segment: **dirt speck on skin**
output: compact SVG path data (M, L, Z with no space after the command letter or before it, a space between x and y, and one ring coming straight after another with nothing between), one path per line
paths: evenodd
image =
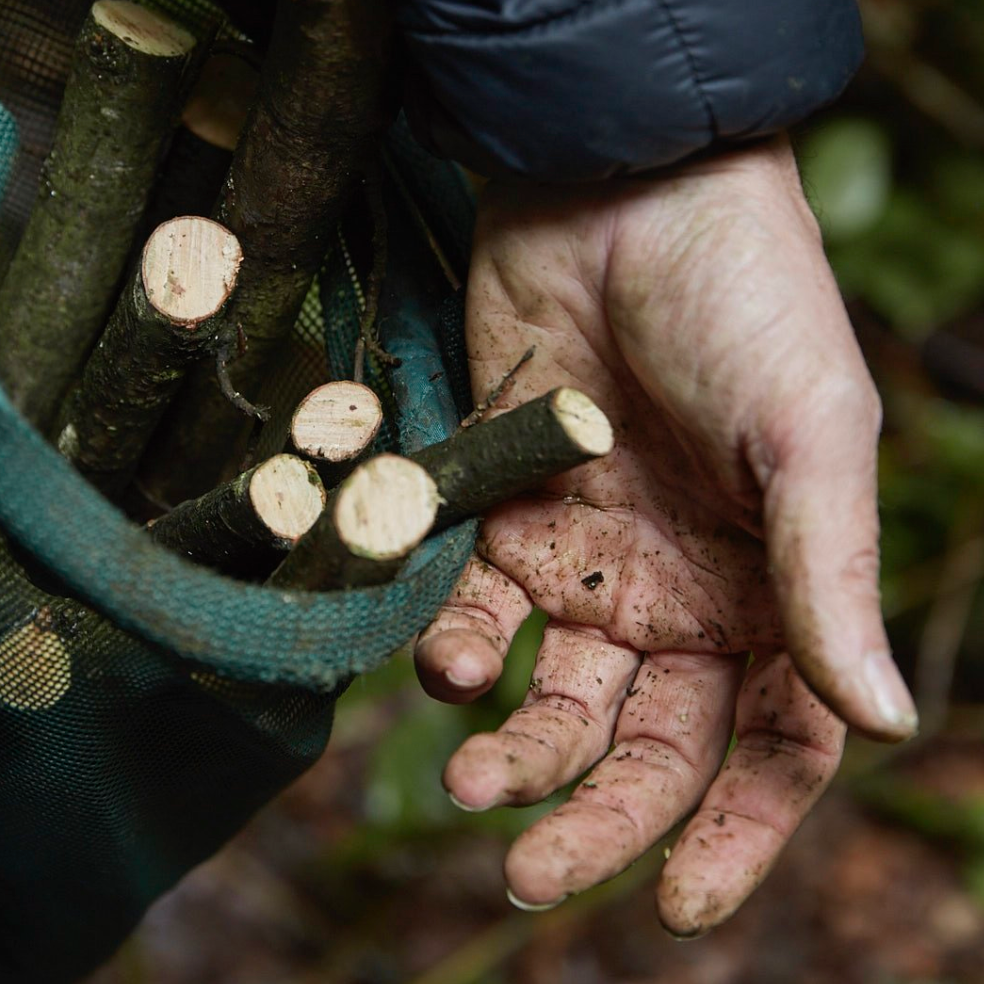
M593 591L605 581L602 571L595 571L581 579L581 583L589 590Z

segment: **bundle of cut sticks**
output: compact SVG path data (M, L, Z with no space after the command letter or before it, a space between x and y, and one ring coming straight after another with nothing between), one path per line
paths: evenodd
M165 547L224 573L286 589L326 590L379 583L391 579L422 539L612 449L612 430L602 412L583 394L567 387L460 429L452 438L409 457L373 453L384 412L375 391L357 379L324 380L263 436L276 453L246 468L251 435L264 415L252 402L284 346L326 253L328 238L365 176L376 170L380 137L391 119L390 30L384 1L296 0L281 3L269 49L262 58L246 44L203 45L164 16L123 0L97 0L83 26L35 209L0 289L0 382L17 407L97 489L121 505L132 506L135 486L158 506L147 534Z

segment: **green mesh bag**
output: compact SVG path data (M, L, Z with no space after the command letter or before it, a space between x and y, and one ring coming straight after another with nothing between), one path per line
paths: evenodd
M371 589L318 594L286 593L232 580L191 565L151 543L142 531L89 487L18 415L0 389L0 980L7 984L53 984L73 980L108 957L155 898L223 844L254 812L316 760L328 740L335 700L352 675L373 668L429 621L451 589L474 543L475 526L468 522L424 543L392 583ZM472 199L459 171L424 154L400 122L388 139L386 193L391 235L382 305L388 345L403 361L385 380L372 366L369 381L378 388L389 413L379 447L410 451L451 434L467 402L460 311L444 271L451 261L461 277L472 217ZM0 66L19 60L17 78L0 68L0 125L0 192L11 173L0 219L0 233L9 244L22 224L58 102L56 40L64 48L88 5L50 0L34 6L0 3ZM347 375L358 326L361 292L341 226L294 332L297 350L319 355L292 361L270 386L283 400L327 378ZM161 4L192 28L212 23L213 8L190 2ZM419 224L435 214L430 234L448 242L439 261ZM27 141L15 161L16 119ZM28 43L43 34L47 48Z

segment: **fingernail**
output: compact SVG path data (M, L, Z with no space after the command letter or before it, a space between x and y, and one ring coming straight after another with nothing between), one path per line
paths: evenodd
M517 897L511 890L507 888L506 893L508 899L513 906L523 911L532 912L541 912L548 911L557 907L569 897L569 895L563 895L555 900L545 903L529 903Z
M454 805L465 812L474 813L483 812L493 808L501 804L505 799L504 794L500 794L486 803L478 805L470 805L465 803L460 800L452 793L448 792L449 798Z
M880 716L884 722L894 730L914 733L918 726L918 715L910 695L891 656L883 651L875 651L866 655L863 664L864 679Z
M685 943L699 940L710 933L711 927L698 927L695 929L682 934L667 929L666 931L673 940L680 943Z
M487 682L488 677L481 661L473 656L466 654L457 657L452 667L445 672L445 679L454 686L464 689L473 689Z

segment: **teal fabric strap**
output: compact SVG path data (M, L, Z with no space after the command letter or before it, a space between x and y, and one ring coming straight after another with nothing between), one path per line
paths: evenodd
M237 582L196 567L152 544L143 532L87 486L57 454L23 420L0 391L0 527L63 580L78 596L128 630L222 673L245 679L288 683L324 690L350 674L371 669L428 622L451 591L471 550L476 526L469 522L427 542L418 549L398 579L384 586L364 590L317 594L280 592ZM451 420L443 419L437 439L450 432Z
M0 199L3 198L13 165L14 160L19 143L17 125L13 115L0 103Z

